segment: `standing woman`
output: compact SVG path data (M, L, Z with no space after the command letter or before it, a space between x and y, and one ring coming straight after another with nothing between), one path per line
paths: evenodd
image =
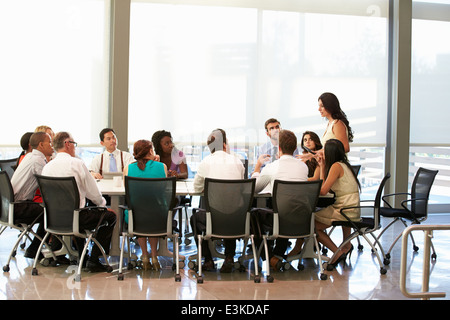
M330 139L337 139L341 141L344 147L345 153L349 153L350 149L349 143L353 141L353 133L346 115L342 110L338 98L332 93L326 92L321 95L318 99L319 111L322 117L326 117L328 121L327 128L321 139L322 145L325 145L326 141Z
M165 178L167 175L167 168L165 164L158 162L153 151L153 147L152 142L145 140L137 140L133 147L133 154L136 161L124 168L124 176L138 177L143 178ZM158 244L158 237L148 237L148 240L150 244L151 252L151 264L149 257L147 247L147 238L145 237L138 237L138 242L142 252L141 260L142 260L144 270L151 269L158 271L160 267L157 256Z
M161 130L155 132L152 137L152 141L154 146L156 155L160 156L160 161L166 165L168 169L168 176L170 177L174 176L178 179L186 179L188 176L188 170L184 153L181 151L176 149L173 143L171 133L165 130Z
M320 195L326 195L331 189L335 194L335 203L315 213L315 224L318 237L318 241L335 253L339 249L325 231L325 229L331 226L333 221L340 220L346 221L346 219L340 212L341 208L359 206L360 202L359 195L360 185L358 180L348 161L343 143L337 139L329 139L324 146L324 157L318 157L320 169L320 178L324 181L320 191ZM335 260L328 264L335 266L341 261L345 261L346 257L353 249L352 243L347 243L345 247L341 249L341 254L336 256ZM346 210L345 214L352 220L358 221L360 218L360 209ZM343 242L350 234L350 228L343 228Z

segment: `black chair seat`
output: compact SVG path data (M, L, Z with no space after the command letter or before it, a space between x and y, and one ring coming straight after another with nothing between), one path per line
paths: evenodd
M351 221L353 222L345 221L335 221L331 224L334 226L340 226L349 227L353 228L355 226L359 229L366 228L373 229L375 225L375 220L372 218L366 217L362 217L360 221Z
M380 212L381 216L388 218L392 218L399 217L410 220L414 220L413 219L410 212L409 213L406 209L398 208L387 208L382 207L384 208L380 208ZM425 214L415 213L415 217L418 218L422 218L426 216Z

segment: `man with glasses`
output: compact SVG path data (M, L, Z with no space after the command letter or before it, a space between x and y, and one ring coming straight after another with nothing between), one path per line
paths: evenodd
M112 128L106 128L101 131L99 135L100 139L100 144L105 148L104 152L95 156L90 165L90 171L93 177L97 179L103 179L103 173L116 172L123 172L123 169L131 163L135 161L133 156L128 152L122 151L117 149L117 145L118 141L114 131Z
M101 193L94 178L92 176L83 161L75 156L77 144L68 132L58 132L53 141L54 148L57 154L55 158L44 167L42 174L46 176L61 177L74 176L80 193L80 209L86 206L86 198L93 202L97 206L105 206L106 202ZM98 231L96 238L108 254L109 251L112 233L116 220L116 214L110 209L103 215L103 221L107 221L107 225L101 227ZM92 229L96 227L102 218L103 211L93 210L80 211L80 229ZM97 246L93 246L91 254L87 262L87 269L91 272L97 272L106 271L106 267L99 260L101 252ZM80 255L83 249L84 239L77 239L78 250Z
M43 237L45 233L43 222L43 208L38 200L33 201L38 185L35 175L41 174L43 169L47 162L47 157L51 157L53 153L52 141L50 135L44 132L35 132L30 137L29 144L32 148L32 152L27 153L15 171L11 179L11 183L14 191L14 199L16 203L14 206L14 212L17 223L25 223L29 225L35 223L39 223L36 234ZM34 259L40 243L39 238L34 238L32 242L25 252L25 257Z

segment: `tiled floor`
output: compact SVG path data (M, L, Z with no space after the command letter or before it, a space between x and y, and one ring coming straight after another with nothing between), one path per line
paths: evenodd
M399 286L401 241L396 246L386 275L380 275L378 264L366 243L364 251L354 251L350 261L331 272L327 271L328 280L319 280L319 267L313 259L304 259L305 269L298 272L295 262L290 270L274 274L274 283L268 283L264 276L260 283L254 283L252 271L241 272L237 271L230 274L222 274L218 272L204 272L204 284L197 284L195 273L186 266L181 270L181 282L175 282L171 259L162 258L163 269L159 271L125 270L125 280L117 281L118 257L112 257L110 262L115 268L112 274L102 273L91 274L83 271L81 282L74 282L75 266L46 267L38 265L39 275L31 276L33 260L24 258L23 250L19 250L10 265L10 271L0 273L0 300L51 300L55 299L70 300L213 300L372 300L393 300L408 299L402 293ZM430 291L439 291L447 293L445 299L450 299L450 274L447 269L450 262L450 251L448 247L450 240L450 231L435 231L433 240L438 256L437 261L431 265ZM414 255L410 247L407 262L407 289L411 292L421 291L422 282L423 240L423 232L414 233L420 251ZM16 231L8 229L0 236L0 263L2 267L6 263L10 248L17 235ZM450 224L450 214L436 214L429 217L425 224ZM182 244L181 253L187 256L196 253L195 243L188 246ZM393 233L389 232L382 238L385 245L392 240ZM336 243L340 240L340 232L335 231ZM263 265L262 274L267 274Z

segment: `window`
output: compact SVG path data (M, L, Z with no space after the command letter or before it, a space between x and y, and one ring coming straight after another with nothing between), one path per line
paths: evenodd
M0 104L2 108L2 123L0 127L1 145L18 145L21 137L26 131L33 131L38 125L48 125L55 131L69 131L80 144L98 144L98 133L108 123L109 55L109 1L105 0L0 0L0 38L3 46L0 52Z
M450 39L450 1L428 1L426 5L422 1L414 2L413 7L412 38L411 106L410 157L410 183L418 168L422 166L431 169L437 169L439 172L433 185L430 198L432 203L450 203L450 147L450 136L447 117L448 111L447 103L450 99L450 55L450 42L446 39Z
M387 49L388 1L374 1L370 4L359 1L347 1L345 8L332 1L296 1L248 2L261 7L245 6L247 2L242 0L234 6L220 0L204 2L209 5L174 5L167 1L131 1L130 39L129 120L129 141L150 137L154 131L164 129L170 131L178 147L204 145L208 134L215 128L225 128L230 144L247 155L252 166L254 146L267 142L263 124L271 116L280 120L282 127L294 131L299 139L305 130L314 130L321 136L327 125L318 112L317 98L324 92L329 91L337 95L355 133L354 145L384 147L386 138L388 47ZM381 181L383 168L376 164L376 175ZM352 155L358 158L361 150Z

